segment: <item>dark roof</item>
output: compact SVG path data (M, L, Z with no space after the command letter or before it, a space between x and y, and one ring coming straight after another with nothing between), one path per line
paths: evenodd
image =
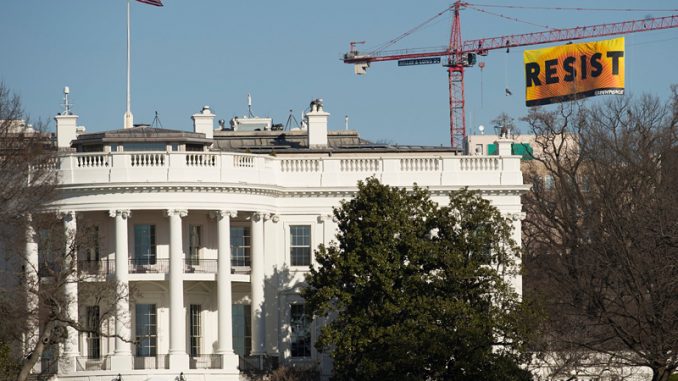
M308 149L308 135L306 130L280 131L239 131L226 130L214 132L214 145L211 149L226 151L255 152L268 153L274 152L278 153L321 152L367 152L429 152L433 151L440 152L456 152L460 150L445 147L404 146L374 143L359 137L358 132L351 130L328 131L328 147Z
M73 147L115 143L168 143L211 145L211 150L260 153L345 152L349 153L354 152L460 152L460 150L444 147L408 146L374 143L361 138L355 130L328 131L328 147L314 148L308 148L308 133L304 130L280 131L238 131L228 130L214 131L214 139L207 139L203 133L157 128L146 126L141 126L128 129L123 129L81 134L72 143Z
M147 126L133 127L135 128L113 130L101 132L87 133L79 135L72 145L111 143L140 142L157 142L180 143L188 143L208 145L213 142L209 139L205 139L205 134L185 131L156 128Z

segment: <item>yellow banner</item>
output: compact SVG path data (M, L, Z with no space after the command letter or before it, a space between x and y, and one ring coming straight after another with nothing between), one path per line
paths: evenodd
M624 94L624 37L615 39L593 42L566 45L534 50L528 50L524 52L524 59L526 86L526 103L528 107L548 104L597 95L615 94L620 95Z

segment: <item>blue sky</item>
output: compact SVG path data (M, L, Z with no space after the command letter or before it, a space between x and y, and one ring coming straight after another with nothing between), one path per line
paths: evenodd
M136 122L151 122L157 110L164 128L190 130L190 116L207 103L222 120L247 113L247 93L252 93L255 115L272 117L275 123L285 123L291 108L298 119L312 98L324 97L326 110L331 113L330 129L343 129L345 114L350 118L350 127L368 139L402 144L449 145L447 77L444 69L437 65L398 68L395 62L375 63L364 77L354 76L352 67L339 61L351 40L367 40L367 47L382 44L439 12L450 3L439 0L354 0L328 1L290 0L284 1L164 0L165 7L159 8L132 1L132 109ZM49 119L61 110L63 86L69 85L75 112L89 132L121 128L125 106L125 0L4 0L0 17L0 31L3 53L0 62L0 79L21 96L32 118ZM522 49L512 49L508 54L500 49L481 59L486 65L482 72L476 67L466 71L467 128L471 134L478 124L488 125L502 111L518 118L525 115ZM666 98L671 83L678 83L675 67L678 57L678 28L628 35L626 42L626 89L629 94L649 93ZM487 10L552 28L562 28L672 14L652 9L678 8L676 1L582 1L561 2L514 0L513 5L628 8L644 8L633 12L587 12L493 8ZM462 12L462 39L472 39L545 30L539 26L511 21L469 9ZM449 13L428 28L401 41L395 48L440 46L448 44L450 20ZM494 0L481 0L482 4L510 4ZM505 96L504 87L512 90L514 96Z

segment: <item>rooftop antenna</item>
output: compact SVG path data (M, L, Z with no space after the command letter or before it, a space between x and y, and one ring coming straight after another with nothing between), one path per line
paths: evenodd
M345 115L345 130L348 130L349 128L349 116L347 115Z
M126 107L126 111L124 115L124 128L133 128L133 116L131 110L131 55L130 50L131 52L130 31L131 33L130 24L130 0L128 0L127 3L127 84Z
M286 122L285 127L284 129L288 131L292 129L293 128L299 128L299 124L293 113L293 109L290 109L288 118Z
M252 112L252 98L251 94L248 93L248 116L250 117L254 117L253 113Z
M64 93L64 101L63 105L64 107L64 111L63 115L70 115L72 114L71 109L71 104L69 101L69 96L70 90L68 86L65 86L63 91Z
M158 111L155 111L155 115L151 125L151 127L158 128L163 128L162 124L159 117Z

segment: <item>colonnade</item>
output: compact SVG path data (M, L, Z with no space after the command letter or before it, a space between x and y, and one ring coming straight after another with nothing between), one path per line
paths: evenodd
M189 369L189 357L186 351L186 314L184 308L184 274L182 218L188 215L187 209L168 209L163 212L169 219L169 301L169 369ZM129 370L133 368L130 325L131 319L129 297L129 253L128 224L133 212L128 209L109 210L109 216L115 220L115 268L114 277L118 288L115 310L115 350L110 356L110 370ZM217 222L217 262L218 340L215 354L222 355L222 368L237 371L238 358L233 350L232 327L232 298L230 220L238 215L237 210L216 210L209 213ZM266 354L265 341L264 296L264 222L269 220L277 224L279 216L260 212L252 212L250 217L251 245L251 273L250 277L252 310L251 316L252 336L252 356L262 356ZM75 243L76 225L76 212L70 211L59 214L63 221L66 238L66 249L64 265L77 265L77 258L72 249ZM59 372L75 371L75 357L79 356L77 330L68 327L68 335L59 361L67 366ZM64 288L65 298L68 302L67 317L73 321L78 321L78 286L77 271L71 271ZM27 267L25 275L37 280L38 251L33 228L29 225L26 248L27 261L36 265ZM34 299L28 303L37 303Z

